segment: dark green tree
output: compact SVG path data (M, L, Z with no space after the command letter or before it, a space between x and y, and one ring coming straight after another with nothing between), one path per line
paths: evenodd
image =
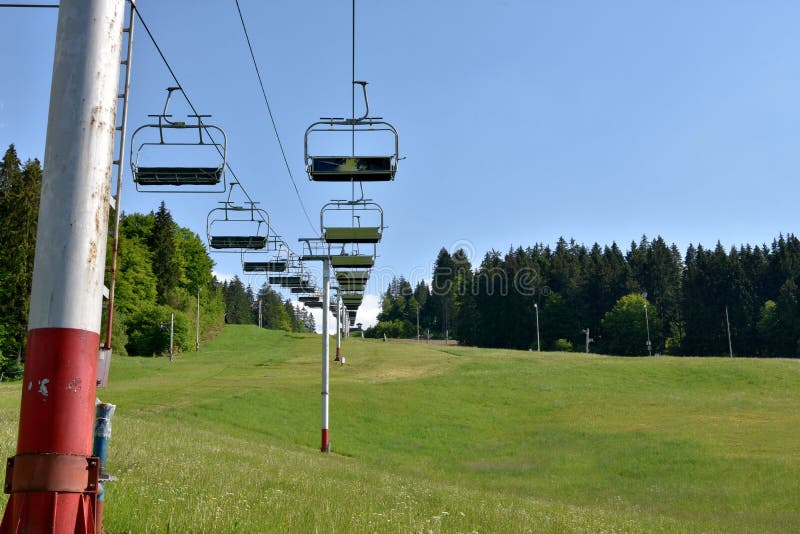
M152 269L156 279L157 298L159 303L166 303L168 298L168 292L176 288L181 280L181 265L178 255L176 233L176 226L170 213L166 208L165 204L162 200L158 210L154 215L154 223L149 243L152 254Z
M24 353L33 269L42 175L42 169L38 160L29 160L22 165L12 144L0 164L0 230L2 237L0 252L0 323L2 327L0 334L0 371L13 371Z
M661 320L656 309L643 297L637 293L633 293L624 296L618 300L612 309L603 316L602 323L602 341L601 345L604 352L617 355L648 355L647 340L647 323L649 319L650 335L654 347L658 347L660 343ZM648 315L645 314L645 306L648 306Z

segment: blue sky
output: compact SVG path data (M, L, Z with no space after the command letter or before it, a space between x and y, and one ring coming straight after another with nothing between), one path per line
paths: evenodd
M417 279L430 276L431 264L440 247L465 246L478 262L486 251L573 237L586 244L617 242L624 248L643 234L660 236L684 249L690 243L767 243L780 233L793 232L800 163L800 45L796 29L800 3L774 0L750 1L484 1L360 0L357 6L356 78L369 81L371 108L399 129L402 160L395 182L365 185L365 190L385 208L387 228L369 293L377 296L394 273ZM140 10L196 107L228 132L230 162L245 188L270 214L272 223L290 244L313 233L299 205L272 132L233 1L138 0ZM303 169L303 132L319 116L350 114L350 2L326 0L282 2L240 1L291 169L311 218L316 224L321 206L330 199L350 196L348 185L308 182ZM0 86L0 146L15 143L22 158L43 156L56 9L1 9L0 18L3 82ZM130 116L132 129L161 109L165 87L174 84L140 25L136 32ZM136 192L127 176L122 203L126 212L154 210L163 197L177 222L205 235L205 214L222 198L211 195L156 195ZM214 255L219 273L241 274L238 255ZM359 320L370 322L377 299L369 300ZM173 114L189 112L176 104Z

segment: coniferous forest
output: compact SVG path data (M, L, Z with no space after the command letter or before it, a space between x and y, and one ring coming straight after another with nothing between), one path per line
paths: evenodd
M421 339L449 337L467 345L537 350L537 312L541 350L585 350L588 336L591 352L622 355L664 354L702 356L730 355L772 357L797 357L800 353L800 242L795 235L778 236L770 245L744 245L727 249L719 243L710 248L691 244L684 253L660 237L633 242L625 252L616 244L587 246L561 238L554 248L541 244L486 254L479 265L472 266L461 249L451 254L443 248L436 259L430 285L422 280L414 287L402 277L393 279L384 296L378 324L367 331L367 336L416 337L418 312Z
M122 214L119 229L118 273L116 279L112 345L115 354L158 355L169 351L169 322L174 315L174 347L176 351L195 350L198 299L200 307L200 343L219 333L223 323L258 324L258 299L262 300L262 325L267 328L301 331L314 331L314 322L309 313L292 305L267 287L262 287L257 296L237 278L220 282L211 273L214 263L200 237L189 229L177 225L163 201L158 210L147 214ZM5 153L0 165L0 230L2 237L0 251L0 376L18 376L24 356L41 186L42 168L38 159L21 162L13 145ZM106 248L110 257L112 246Z

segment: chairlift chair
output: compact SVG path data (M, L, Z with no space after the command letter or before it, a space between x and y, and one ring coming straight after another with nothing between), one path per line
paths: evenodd
M338 285L341 291L363 291L369 278L370 272L369 270L359 270L357 271L351 270L345 271L337 271L335 275L337 280Z
M286 271L287 265L287 261L258 261L254 262L243 262L243 272L254 273L281 272Z
M299 285L290 287L290 291L294 294L304 294L315 293L316 289L315 285L310 282L306 281L301 281Z
M362 299L358 298L353 298L355 299L351 299L343 301L346 307L354 309L358 308L361 304L362 303Z
M256 207L254 202L248 202L249 206L240 206L226 200L221 207L212 209L207 216L207 235L210 248L218 250L261 250L267 248L269 228L269 218L267 213L262 209ZM237 231L244 227L252 229L245 235L240 231L234 234L225 234L219 233L219 228L223 226L233 226Z
M342 283L358 283L365 284L369 278L370 272L367 270L357 271L350 270L346 271L336 271L336 278L341 288Z
M273 285L278 285L285 288L294 287L299 287L302 281L301 275L278 275L274 276L268 276L268 282Z
M353 255L343 254L341 255L337 255L331 256L331 264L334 269L345 268L373 268L375 261L375 257L368 255Z
M195 114L187 117L196 120L196 124L183 121L173 121L167 111L173 91L182 89L170 86L162 113L147 116L157 118L157 122L138 127L131 136L129 161L133 178L137 191L166 193L185 192L222 192L226 190L225 175L227 147L227 137L224 131L217 126L204 123L203 119L211 116ZM174 152L180 147L208 147L208 152L218 163L211 165L194 165L162 163L147 163L156 152ZM190 190L177 191L164 186L195 186ZM192 136L191 141L186 135L181 136L179 132L191 132L196 131L197 137ZM217 133L219 140L214 137Z
M277 254L268 260L258 261L249 261L244 258L248 257L252 257L256 255L242 250L242 267L244 272L251 273L285 272L290 265L289 258L288 247L285 247L285 243L278 238L273 236L268 243L267 248L269 248L271 243L275 243ZM281 251L286 249L286 257L282 256Z
M399 158L399 136L394 126L378 117L369 117L369 106L366 88L367 82L361 81L352 82L361 86L365 104L365 110L363 116L347 119L340 117L325 117L310 125L305 133L304 146L306 169L310 180L315 181L340 182L361 181L359 182L389 181L394 179ZM390 132L394 139L393 152L387 155L320 156L311 154L309 150L309 138L313 133L349 133L353 136L378 132Z
M383 210L377 203L365 200L334 200L324 205L321 211L320 218L322 237L325 242L330 244L343 243L366 244L377 244L381 239L384 228ZM353 214L359 213L359 226L333 226L325 221L338 213L349 212ZM377 226L360 226L360 219L361 215L370 215L376 218Z

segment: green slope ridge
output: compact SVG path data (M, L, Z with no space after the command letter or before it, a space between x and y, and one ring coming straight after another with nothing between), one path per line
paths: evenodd
M488 350L355 339L345 340L346 366L331 365L331 456L318 453L320 417L320 336L262 330L248 326L230 326L198 353L182 354L171 364L164 358L114 358L109 388L100 391L101 399L118 405L108 469L121 479L109 487L105 532L261 532L354 531L358 532L691 531L797 531L800 526L800 398L798 361L782 360L662 358L629 359L567 354ZM20 385L0 383L0 453L13 454Z

